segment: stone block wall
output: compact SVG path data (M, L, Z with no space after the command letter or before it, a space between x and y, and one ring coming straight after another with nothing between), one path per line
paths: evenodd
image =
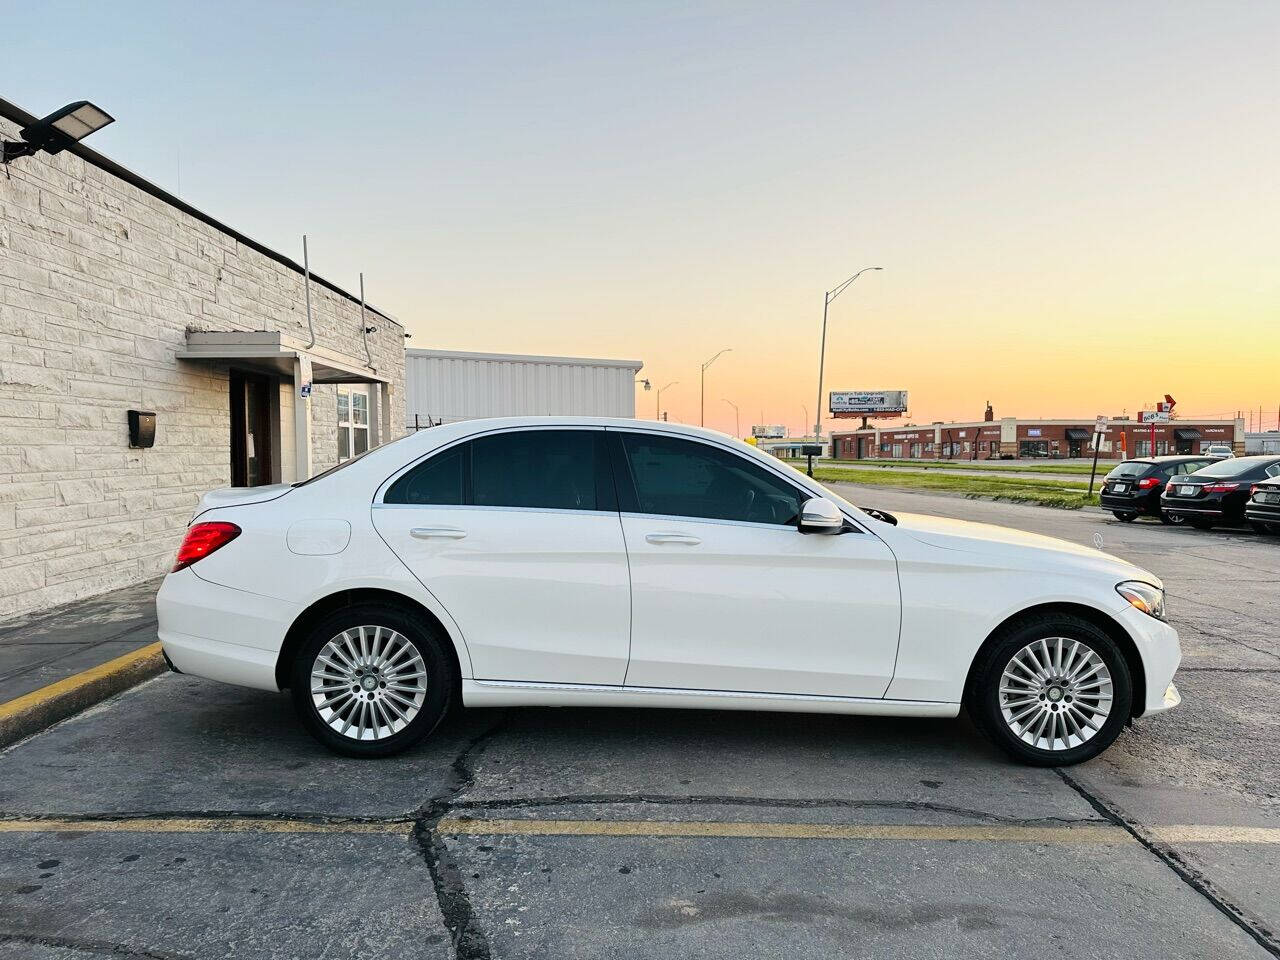
M278 331L307 339L303 275L222 231L68 151L54 157L42 153L13 162L8 180L0 172L0 618L100 593L164 573L201 493L230 483L228 370L224 365L176 360L188 331ZM313 281L311 295L317 346L365 362L359 304ZM392 381L391 437L398 435L404 422L404 328L385 316L371 312L369 345L378 371ZM319 471L336 461L336 410L333 387L319 385L312 403L313 469ZM156 443L152 449L129 449L126 412L132 408L157 412ZM15 139L18 125L0 117L0 137Z

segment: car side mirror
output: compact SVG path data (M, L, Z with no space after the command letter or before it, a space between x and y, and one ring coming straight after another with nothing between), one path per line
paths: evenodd
M813 533L832 534L839 533L844 527L845 518L837 506L830 500L820 497L815 497L804 502L801 508L798 528L801 533Z

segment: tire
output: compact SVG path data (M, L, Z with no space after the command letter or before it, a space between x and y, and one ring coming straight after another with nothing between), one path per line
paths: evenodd
M1215 522L1211 520L1201 519L1191 519L1187 521L1193 528L1200 530L1210 530L1214 527Z
M1132 513L1117 511L1112 511L1115 518L1124 523L1130 523L1137 519L1137 513Z
M291 691L296 711L304 726L319 742L337 753L356 758L388 757L411 747L435 730L455 699L454 673L446 648L448 639L403 610L379 605L361 605L341 609L318 623L301 646L291 668ZM323 688L324 693L313 694L313 688ZM323 653L328 664L318 660Z
M1162 510L1159 514L1159 518L1162 523L1168 525L1185 525L1185 518L1170 514Z
M1249 526L1257 533L1264 536L1270 534L1272 531L1272 525L1259 521L1250 521Z
M991 637L975 662L964 701L972 718L985 735L1018 762L1035 766L1067 766L1092 759L1112 744L1130 717L1133 682L1124 656L1113 639L1092 622L1067 614L1044 614L1016 621ZM1082 663L1081 675L1050 673L1058 668L1055 655L1073 671ZM1041 671L1033 680L1024 664L1041 663ZM1070 683L1054 684L1046 681L1045 674L1051 679L1071 679ZM1109 684L1111 700L1108 706L1103 695ZM1053 725L1052 738L1044 724ZM1005 674L1019 679L1012 683Z

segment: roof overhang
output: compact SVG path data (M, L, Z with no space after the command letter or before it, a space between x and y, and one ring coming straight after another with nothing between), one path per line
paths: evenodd
M1174 430L1175 440L1194 440L1203 439L1200 430L1188 428L1178 428Z
M357 360L320 348L308 347L299 340L278 332L254 331L203 332L191 331L187 334L187 347L176 354L179 360L217 362L289 378L294 377L295 361L300 358L310 359L313 383L390 383L389 378Z
M1066 439L1071 440L1086 440L1090 438L1091 434L1090 430L1083 428L1067 428L1065 432Z

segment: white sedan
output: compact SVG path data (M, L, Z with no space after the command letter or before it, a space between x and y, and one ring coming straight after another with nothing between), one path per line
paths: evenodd
M514 418L454 423L404 437L299 484L219 490L205 496L158 596L159 635L172 668L183 673L274 691L290 688L301 721L325 745L351 756L387 756L432 733L451 704L713 708L953 718L963 706L999 747L1028 764L1061 765L1089 759L1107 747L1130 719L1168 709L1180 701L1172 679L1181 657L1177 634L1165 621L1162 582L1148 571L1093 549L1010 529L931 517L864 511L756 448L712 431L654 422L576 418Z

